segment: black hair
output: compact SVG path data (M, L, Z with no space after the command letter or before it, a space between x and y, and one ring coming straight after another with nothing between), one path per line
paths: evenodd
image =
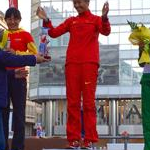
M5 14L5 18L4 16L5 20L6 20L6 19L11 17L12 16L13 16L18 19L21 20L22 18L21 19L21 14L19 10L17 8L13 7L12 7L8 9L7 10Z

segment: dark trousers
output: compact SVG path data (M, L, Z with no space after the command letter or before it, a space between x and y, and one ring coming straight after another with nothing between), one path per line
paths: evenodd
M20 79L16 79L14 76L10 75L8 75L8 95L9 99L8 106L3 112L4 130L6 142L6 149L4 150L8 150L9 149L8 144L9 126L9 121L10 105L10 101L12 102L13 108L13 128L12 128L14 132L12 142L11 149L14 150L24 150L25 131L25 111L26 99L27 87L27 83L25 78Z
M4 150L5 148L5 140L3 128L3 124L2 113L2 109L0 107L0 150Z

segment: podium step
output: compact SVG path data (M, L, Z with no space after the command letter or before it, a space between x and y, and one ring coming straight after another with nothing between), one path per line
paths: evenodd
M72 149L41 149L44 150L74 150ZM85 149L73 149L76 150L87 150ZM95 148L94 150L102 150L104 149L99 149ZM107 150L106 148L105 150Z
M115 144L111 143L109 143L107 144L107 148L105 147L106 148L97 147L96 149L96 146L94 150L124 150L125 148L124 149L124 144L122 143L113 143ZM142 143L128 143L127 146L127 150L143 150L144 148L144 144ZM41 149L44 150L69 150L69 149ZM84 150L82 149L76 149L79 150ZM70 150L73 150L71 148Z
M124 150L125 148L124 149L124 144L122 143L108 143L107 146L107 150ZM128 143L127 146L127 150L143 150L144 148L144 144L142 143Z

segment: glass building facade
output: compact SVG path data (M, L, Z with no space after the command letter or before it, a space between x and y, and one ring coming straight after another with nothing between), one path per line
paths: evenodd
M99 69L99 74L96 93L97 121L97 130L100 135L118 135L127 130L131 135L142 135L141 116L141 95L140 80L142 73L142 68L139 67L137 62L138 56L138 47L131 45L128 39L131 32L130 26L127 24L127 20L137 22L143 22L148 28L150 25L150 10L149 6L150 2L149 0L108 0L110 9L109 14L109 18L111 25L111 33L108 37L101 35L99 37L101 66ZM69 32L55 39L49 38L50 42L48 46L50 47L50 53L53 61L39 65L31 69L30 74L30 86L29 95L31 100L35 100L42 103L43 107L43 116L41 121L46 127L47 133L50 135L65 135L66 115L66 102L64 69L66 53L69 37ZM35 39L37 46L39 45L39 38L42 22L36 15L36 8L40 5L45 9L54 26L58 25L70 16L78 15L74 8L71 0L32 0L31 32ZM90 0L90 8L91 12L97 15L101 15L102 11L101 11L105 0Z

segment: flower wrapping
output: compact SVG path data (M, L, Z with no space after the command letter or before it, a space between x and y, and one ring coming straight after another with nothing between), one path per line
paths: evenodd
M131 22L127 20L127 21L131 28L131 32L132 31L130 35L129 36L129 41L134 45L138 45L139 47L141 43L142 44L144 45L142 49L140 48L138 49L142 52L140 52L141 55L139 59L139 64L146 63L150 63L150 54L149 56L150 52L150 29L145 26L144 24L140 23L138 24L134 22Z

